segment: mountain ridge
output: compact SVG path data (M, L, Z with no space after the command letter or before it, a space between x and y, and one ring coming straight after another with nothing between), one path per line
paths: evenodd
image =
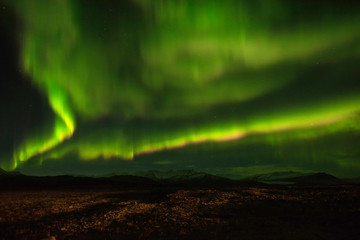
M287 185L332 185L357 183L349 180L345 181L326 173L302 173L290 171L282 172L276 172L258 175L240 180L236 180L203 172L198 172L194 170L178 170L164 171L152 170L133 173L124 173L122 174L114 173L103 176L92 177L90 176L73 176L69 175L51 176L29 176L16 172L7 172L1 169L0 172L1 189L22 188L90 188L112 187L125 188L158 187L225 187L244 186Z

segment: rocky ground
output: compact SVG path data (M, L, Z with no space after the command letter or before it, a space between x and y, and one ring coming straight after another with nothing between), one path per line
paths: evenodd
M180 189L118 190L9 191L0 192L0 239L146 239L358 239L360 232L360 186L308 187L272 187L240 187L228 189Z

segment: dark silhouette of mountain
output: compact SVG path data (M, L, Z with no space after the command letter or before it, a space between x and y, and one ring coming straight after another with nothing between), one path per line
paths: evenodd
M182 170L178 171L171 171L167 172L153 171L138 173L143 176L125 175L116 175L108 177L77 177L68 175L56 176L47 176L43 177L20 175L22 174L15 175L7 174L6 172L0 176L0 189L73 189L84 188L88 189L119 188L125 189L140 188L158 188L162 187L191 188L214 188L212 187L222 188L238 186L255 186L264 185L264 184L249 180L234 180L205 173L198 172L190 170Z
M0 176L3 175L7 174L8 173L4 170L0 168Z
M8 176L12 175L13 176L17 176L22 175L20 172L16 171L6 171L0 168L0 176Z
M116 176L127 175L143 177L149 178L155 180L181 180L193 178L197 178L202 177L209 174L203 172L199 172L192 170L173 170L165 171L151 170L147 170L149 171L131 172L132 173L126 172L115 172L108 174L100 176L101 177L111 177Z
M199 172L192 170L179 170L161 171L151 170L149 171L133 173L138 176L143 176L157 181L163 184L169 186L188 187L204 187L202 188L211 187L223 187L223 188L243 185L254 186L264 185L265 184L250 180L235 180L220 176L217 176L203 172Z
M343 181L347 184L360 184L360 178L346 178L341 180Z
M264 186L265 184L256 181L246 180L234 180L209 174L205 174L205 175L197 177L188 178L184 178L168 179L165 181L172 183L185 186L190 188L192 187L199 188L208 188L206 187L215 188L225 188L238 186L242 186L255 187Z
M20 175L14 175L4 174L0 176L0 189L60 189L87 188L91 189L108 188L125 188L129 189L134 188L139 188L154 187L159 185L159 183L151 179L142 177L132 176L126 175L110 177L95 178L91 177L76 177L67 175L57 176L49 176L43 177Z
M324 173L306 173L290 171L286 171L284 172L277 172L265 174L257 175L250 178L249 179L260 182L271 184L285 184L320 185L332 185L341 184L345 182L334 176Z
M293 177L282 179L285 181L294 182L295 184L308 185L332 185L343 184L344 182L340 179L336 177L329 174L323 173L316 173L314 174L310 174L305 176Z
M285 180L287 179L296 177L300 177L308 175L308 173L297 172L293 171L281 171L279 172L272 172L263 174L259 174L252 176L248 178L247 179L255 181L260 182L271 184L293 184L293 182L287 181Z
M190 170L169 171L165 172L157 171L151 171L135 173L132 175L115 175L107 177L89 177L79 176L77 177L68 175L39 177L23 175L19 173L7 172L1 169L0 174L0 189L78 189L76 188L86 189L121 188L121 189L144 188L158 188L165 187L188 188L223 188L239 186L258 187L270 184L285 184L308 185L332 185L350 183L349 181L343 181L331 175L324 173L315 173L309 174L294 172L277 172L255 176L244 180L236 180L228 178Z

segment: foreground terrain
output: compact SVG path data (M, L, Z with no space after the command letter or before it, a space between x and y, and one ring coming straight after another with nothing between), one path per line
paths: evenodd
M336 186L309 187L281 186L257 187L238 187L219 189L181 189L172 188L132 190L62 190L4 191L0 192L0 239L215 239L354 239L358 239L360 232L360 186Z

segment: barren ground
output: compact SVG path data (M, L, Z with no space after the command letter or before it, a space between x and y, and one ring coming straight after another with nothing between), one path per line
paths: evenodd
M6 191L0 192L0 239L161 239L359 239L360 233L360 186L337 186L335 187L278 187L252 188L242 187L227 189L164 189L140 190L80 190L44 191Z

